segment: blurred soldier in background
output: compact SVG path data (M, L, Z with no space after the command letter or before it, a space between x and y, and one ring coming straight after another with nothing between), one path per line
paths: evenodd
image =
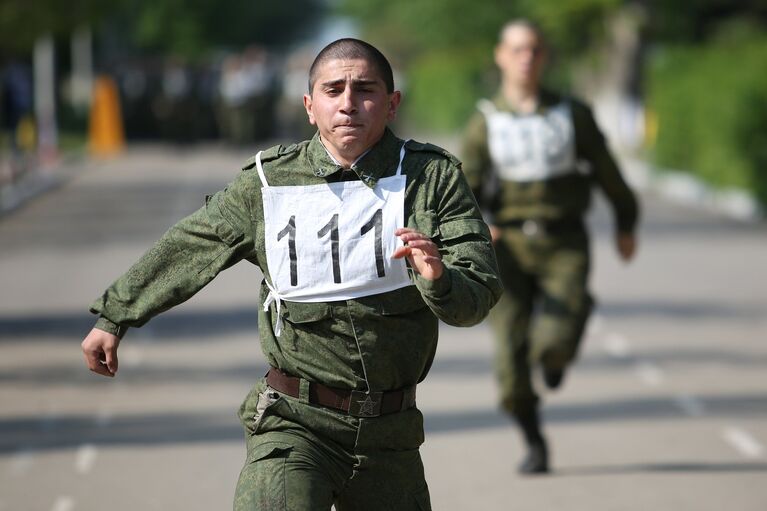
M219 122L222 135L229 142L235 145L247 145L274 135L275 115L275 106L277 94L274 71L269 55L265 49L255 46L250 46L241 54L230 55L223 63L219 87L220 103Z
M30 152L34 147L33 94L33 87L31 73L27 66L15 60L11 60L6 67L0 70L0 116L3 131L6 131L10 149L9 169L0 169L0 182L14 180L24 167L23 161L25 152ZM0 159L0 165L4 164Z
M554 390L561 385L567 366L574 360L593 302L588 290L589 241L583 217L589 206L592 185L602 188L612 206L616 221L615 239L617 251L626 262L633 257L636 246L635 231L638 215L637 199L624 181L589 108L580 101L541 88L540 82L548 51L540 29L529 20L514 20L503 26L494 59L501 72L501 89L493 100L482 100L466 131L463 150L464 171L490 226L506 293L489 315L497 338L496 366L503 408L517 420L529 450L519 469L523 474L548 472L548 448L541 430L538 397L530 375L539 369L546 387Z

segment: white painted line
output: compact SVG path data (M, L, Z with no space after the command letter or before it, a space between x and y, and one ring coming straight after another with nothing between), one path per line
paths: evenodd
M59 496L50 511L72 511L74 508L74 498L67 496Z
M607 335L604 341L604 348L610 356L620 359L624 359L629 357L631 353L631 349L628 341L625 336L616 333L612 333Z
M705 414L705 406L703 402L695 396L688 394L681 394L674 397L675 402L680 409L688 415L694 417L699 417Z
M637 363L635 368L641 381L648 386L656 386L661 384L665 378L663 371L656 365L650 362L644 361Z
M76 456L75 467L77 472L81 474L86 474L91 470L95 462L98 452L96 447L91 444L84 444L79 447Z
M30 469L34 460L34 451L31 449L21 449L15 453L9 464L9 470L12 475L19 476L26 474Z
M763 456L764 452L764 448L749 432L737 427L729 427L724 430L723 435L724 439L742 455L748 458L759 458Z

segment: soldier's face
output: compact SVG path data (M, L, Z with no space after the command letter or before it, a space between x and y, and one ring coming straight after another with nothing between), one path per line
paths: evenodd
M495 61L504 76L505 81L524 86L538 86L545 64L546 54L543 43L534 30L524 26L515 26L507 29L495 51Z
M399 91L388 94L384 83L376 69L364 59L332 59L321 64L317 71L312 94L304 96L304 104L311 124L317 126L323 141L328 150L343 163L352 161L377 142L383 134L387 123L395 118L400 99Z

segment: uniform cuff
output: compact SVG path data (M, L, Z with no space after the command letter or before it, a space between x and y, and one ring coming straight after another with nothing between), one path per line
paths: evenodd
M431 298L438 299L448 294L452 287L452 282L447 267L445 267L441 276L435 280L429 280L424 278L417 274L416 275L417 284L423 293Z
M128 328L128 327L117 324L105 317L101 316L97 321L93 327L114 335L121 339L124 335Z

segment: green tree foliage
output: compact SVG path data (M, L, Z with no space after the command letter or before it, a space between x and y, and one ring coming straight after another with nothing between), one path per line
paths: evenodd
M53 0L1 0L0 5L0 50L22 53L32 48L36 39L43 35L50 34L55 36L68 34L78 27L84 25L88 25L113 9L112 3L104 0L73 0L69 1Z
M647 27L648 37L653 41L660 43L671 43L682 44L689 43L706 44L708 40L718 32L722 23L735 18L767 21L767 0L645 0L649 17Z
M501 27L513 17L529 17L540 23L563 62L586 51L603 35L605 18L621 4L622 0L487 0L468 2L461 0L343 0L340 11L360 21L366 38L383 49L404 72L407 78L407 94L403 109L407 119L422 127L445 131L459 128L473 110L477 98L493 93L498 84L492 54Z
M38 37L47 34L66 37L79 26L107 27L107 31L117 31L140 49L172 54L185 57L195 57L212 47L232 46L239 47L252 43L267 44L281 44L290 41L312 26L323 10L321 0L292 0L288 2L261 2L250 0L1 0L0 5L0 50L19 52L29 51Z
M242 47L250 44L277 45L289 43L308 29L322 12L321 3L317 0L292 0L288 2L262 2L251 0L123 0L126 7L121 18L130 24L134 43L141 48L191 58L199 56L212 47Z
M753 190L763 204L767 205L767 34L751 21L736 20L721 27L717 35L705 45L675 45L659 49L651 60L648 75L648 104L658 117L657 141L652 149L655 161L662 166L689 170L713 185L738 187Z

